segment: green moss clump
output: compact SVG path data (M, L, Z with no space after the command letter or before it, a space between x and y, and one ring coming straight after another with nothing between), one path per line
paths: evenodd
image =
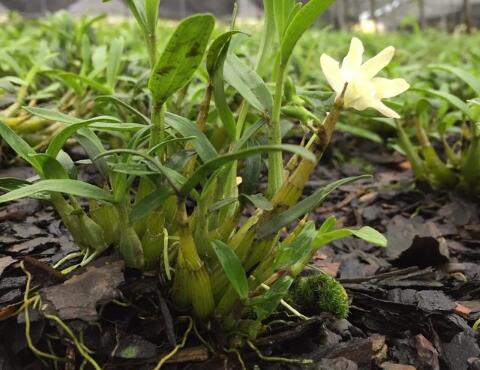
M302 277L298 277L295 281L290 290L288 300L295 305L299 307L302 311L314 314L318 314L322 312L327 312L332 314L339 318L346 318L349 311L349 302L347 293L341 284L334 278L324 273L318 273L313 275Z

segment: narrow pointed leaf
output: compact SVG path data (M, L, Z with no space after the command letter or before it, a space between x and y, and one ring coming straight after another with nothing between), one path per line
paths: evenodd
M131 222L135 222L141 219L146 216L151 212L162 205L168 198L174 194L174 191L169 187L165 186L151 193L136 204L133 208L130 214L130 218Z
M253 156L259 154L272 152L285 151L300 155L301 156L312 161L316 161L315 155L301 146L285 144L280 145L270 145L258 146L241 150L236 152L224 154L208 161L198 168L188 179L181 189L181 194L187 194L208 174L228 163Z
M110 95L102 95L104 96L99 96L95 98L96 101L100 101L109 102L113 103L119 106L124 108L128 111L136 116L142 120L145 124L149 125L151 122L149 118L133 107L122 100L114 96Z
M322 14L335 0L311 0L301 8L287 27L283 39L281 47L281 53L282 63L285 65L288 61L292 53L294 48L301 37L306 30L313 25L318 16Z
M215 240L213 243L213 249L228 279L230 283L242 300L248 298L249 287L246 273L239 258L229 246L220 240Z
M275 311L278 306L280 302L287 294L294 280L291 276L283 276L272 285L269 290L262 295L252 298L250 302L254 308L257 316L257 320L261 321L265 319L271 315Z
M320 230L312 243L312 249L318 249L336 240L339 240L351 236L355 236L372 244L378 246L382 247L386 247L388 243L386 238L380 233L374 229L370 227L366 226L359 229L351 229L345 228L323 232Z
M311 253L312 249L312 242L316 235L315 224L312 222L307 223L302 231L293 241L288 244L282 244L279 248L276 256L274 261L274 265L276 269L280 269L285 267L289 267L295 264L300 261Z
M271 93L263 80L253 69L232 53L229 53L225 62L224 73L225 80L241 94L247 101L247 102L260 111L270 114L272 110L273 100Z
M87 120L81 121L76 122L64 127L58 134L54 136L47 149L45 152L53 157L56 157L59 152L63 147L68 140L79 130L100 121L104 121L106 117L98 117Z
M120 70L122 54L123 54L124 42L123 38L117 38L112 41L109 52L108 56L107 73L107 84L111 90L115 90L114 89Z
M37 152L25 141L18 135L8 126L1 122L0 123L0 136L14 151L18 156L33 166L37 172L41 172L41 167L33 157Z
M258 231L258 237L263 238L274 233L293 222L298 218L303 216L319 205L329 194L339 187L358 180L372 177L368 175L352 177L339 180L331 183L316 191L315 193L304 199L286 211L273 217L270 221L262 225Z
M480 79L476 77L469 72L461 68L452 65L446 64L434 64L429 66L429 68L438 70L442 70L450 73L456 76L461 79L475 91L476 95L480 97Z
M218 156L218 153L214 147L203 132L198 129L194 123L183 117L172 114L167 112L166 117L166 121L167 125L184 137L195 137L195 140L191 143L193 147L200 157L204 162L209 160Z
M25 186L0 196L0 203L2 203L35 195L39 193L48 192L56 192L68 194L87 198L115 202L112 194L98 187L82 181L65 179L59 180L42 180L30 185Z

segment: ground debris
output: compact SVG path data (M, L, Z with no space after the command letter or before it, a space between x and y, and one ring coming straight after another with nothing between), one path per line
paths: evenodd
M107 302L119 297L118 286L124 282L124 278L123 271L124 265L123 261L118 261L99 267L89 266L85 272L80 275L74 276L62 284L42 289L40 293L42 297L44 305L44 310L48 313L59 316L63 320L79 319L90 322L95 322L98 318L98 314L96 308L97 304Z
M443 343L443 349L446 363L449 370L469 370L469 358L479 357L480 350L475 338L470 333L460 332L448 343Z

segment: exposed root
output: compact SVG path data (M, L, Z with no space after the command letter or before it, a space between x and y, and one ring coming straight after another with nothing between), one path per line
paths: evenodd
M298 359L288 358L273 356L267 356L263 355L260 351L251 341L247 341L247 343L251 349L253 349L261 360L269 362L283 362L287 363L308 364L312 364L314 360L308 359Z
M238 361L241 366L242 370L247 370L247 368L240 353L237 349L233 349L234 348L230 349L224 349L225 352L230 353L235 353L237 357ZM228 368L226 365L225 368ZM228 362L228 358L226 361Z
M28 346L30 349L37 357L57 361L65 362L65 359L62 358L50 353L44 352L35 347L32 340L30 333L31 326L29 308L31 304L33 305L40 300L39 296L34 297L34 299L29 299L29 295L30 291L32 276L29 271L25 267L23 261L20 261L20 266L23 271L26 275L27 279L26 284L24 295L24 304L23 304L25 319L25 335Z
M24 296L24 302L23 306L25 314L25 334L28 346L33 353L39 357L55 361L53 362L65 362L66 360L53 354L44 352L36 348L34 345L30 335L30 323L29 306L31 305L38 308L41 306L41 298L37 295L33 300L28 298L29 295L32 277L29 271L25 268L23 260L20 265L27 277L26 286ZM75 335L71 329L57 316L43 313L43 316L48 319L53 321L63 329L63 330L70 338L74 343L78 351L91 366L96 370L101 370L101 368L94 359L90 356L89 352L91 352Z
M190 316L186 316L182 318L185 318L189 320L189 325L183 336L182 340L178 345L177 344L173 350L163 357L160 360L157 365L153 370L160 370L165 363L175 355L178 351L179 350L184 347L188 338L189 334L191 331L194 325L193 324L193 320Z

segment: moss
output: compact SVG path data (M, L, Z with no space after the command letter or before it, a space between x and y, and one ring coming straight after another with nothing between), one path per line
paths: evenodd
M318 314L322 312L328 312L340 318L344 318L348 315L349 307L349 302L347 294L342 285L334 278L324 273L319 273L314 275L303 277L298 277L295 281L290 290L288 300L297 306L302 310L314 314Z

